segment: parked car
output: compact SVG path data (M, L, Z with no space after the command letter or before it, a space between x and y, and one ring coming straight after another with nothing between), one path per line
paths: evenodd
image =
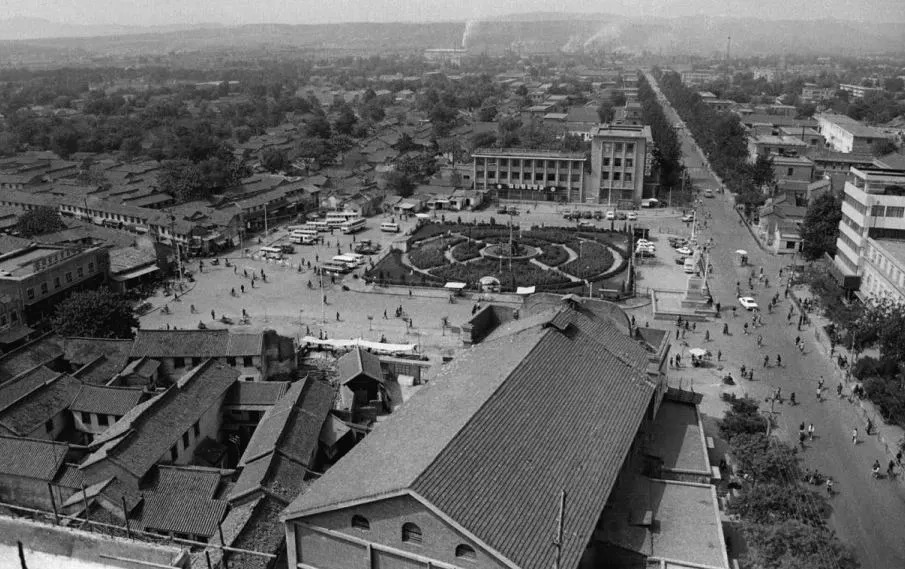
M693 254L693 251L686 246L677 249L677 253L684 255L689 256Z
M573 212L568 212L568 211L563 213L563 218L567 220L571 220L573 217Z
M596 226L593 222L585 220L583 220L578 223L578 227L581 228L593 228Z
M681 218L681 221L688 223L694 221L695 216L691 214L687 214Z
M499 215L504 215L508 213L508 208L504 206L498 208L497 213Z
M594 219L599 220L603 219L603 214L600 210L598 210L593 213Z
M616 219L619 220L626 220L628 217L626 213L621 211L617 212L616 213Z
M628 212L627 217L628 220L633 221L637 220L638 216L636 212L632 211L633 212Z
M686 258L685 256L679 256L675 257L675 263L678 265L684 265Z
M739 297L738 301L742 307L749 311L755 310L759 309L758 305L755 300L751 297Z
M589 210L588 210L581 213L581 217L584 219L589 219L593 218L593 212Z
M615 212L611 210L606 212L606 220L611 220L609 221L615 220Z

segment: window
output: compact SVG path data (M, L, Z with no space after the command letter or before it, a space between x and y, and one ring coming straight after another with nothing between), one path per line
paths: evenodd
M65 278L67 283L71 283L73 280L73 276L71 271L67 272L66 271Z
M109 426L110 424L110 417L107 415L103 414L99 414L98 416L99 418L99 422L101 426Z
M184 358L180 357L175 357L173 361L174 368L183 368L185 367L185 363Z
M27 298L32 301L35 297L35 293L34 288L28 288L26 292Z
M615 167L621 167L622 165L622 159L617 157L616 159L615 157L613 163Z
M632 173L630 172L626 172L624 175L624 180L627 182L631 182L632 180Z
M889 206L886 209L886 216L891 217L900 218L905 217L905 207Z
M471 560L476 560L476 553L474 549L470 546L466 544L461 544L455 547L455 557L457 558Z
M254 365L252 356L243 356L243 366L246 367L251 367Z
M621 173L619 172L613 172L613 180L616 181L620 180L621 178Z
M194 433L195 438L198 438L200 435L200 428L199 423L200 422L196 421L193 426L192 429L193 435Z
M48 292L48 286L47 282L42 282L41 285L41 293L43 294L47 294Z
M633 153L634 151L634 143L626 143L625 148L627 153Z
M608 171L603 171L601 174L601 179L604 180L608 180L610 177L610 172Z
M47 433L52 433L54 430L54 421L52 418L45 423L45 428ZM419 533L419 542L420 540L420 531Z
M351 525L353 528L367 531L370 530L370 525L368 519L360 515L353 515L351 521Z
M422 533L420 527L412 523L405 523L402 527L402 541L407 543L422 544Z
M787 176L792 176L794 173L794 169L793 167L789 167L788 169L787 167Z
M83 266L82 268L81 266L77 268L77 276L78 278L82 278L84 274Z
M623 152L623 143L619 142L615 143L614 144L614 152L619 153Z
M174 445L170 450L170 460L174 462L178 459L178 449L176 445Z
M628 168L632 168L634 160L631 158L626 158L625 161L625 166Z
M885 214L885 206L881 205L875 205L871 207L871 216L878 217L883 217Z
M608 157L603 157L602 162L603 165L605 166L609 166L610 164L610 158Z
M184 448L188 449L190 438L189 433L187 430L182 436L183 449Z
M94 271L94 264L93 262L89 262L88 265L88 271L89 273L93 273Z

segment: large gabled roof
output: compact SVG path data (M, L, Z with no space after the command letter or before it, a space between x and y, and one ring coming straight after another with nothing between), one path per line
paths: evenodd
M611 341L618 332L611 320L579 307L552 311L529 326L498 335L464 352L395 414L391 416L287 508L283 519L297 518L402 493L412 493L495 552L521 568L548 569L557 555L553 542L563 493L565 498L561 568L576 567L623 464L656 386L646 378L648 354L641 344L630 340L613 348Z
M380 365L379 359L376 355L364 350L359 347L355 347L348 353L338 359L336 365L340 383L345 384L361 375L365 375L379 382L383 382L383 377Z
M83 385L81 381L67 374L60 374L20 399L14 404L0 412L0 431L5 430L9 433L20 436L27 436L44 427L45 423L67 409L79 393Z
M119 387L112 387L97 385L85 385L69 406L70 411L93 413L117 416L123 416L142 401L144 392L141 388Z
M6 436L0 435L0 474L49 481L54 479L64 462L68 448L67 444L41 440Z
M137 331L130 355L132 359L142 357L208 357L247 356L261 355L263 351L263 333L231 333L227 330L155 330L143 329Z

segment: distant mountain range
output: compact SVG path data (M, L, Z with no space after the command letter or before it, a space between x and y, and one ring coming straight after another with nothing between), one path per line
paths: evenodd
M508 51L530 53L577 52L585 49L672 54L702 54L723 53L730 35L733 55L816 54L855 55L905 52L905 23L853 22L825 19L804 21L719 18L629 18L604 14L530 13L466 22L384 23L353 23L310 25L266 24L231 26L212 24L161 26L155 27L62 24L40 19L20 18L0 21L0 40L21 40L14 45L18 51L31 46L43 50L76 50L83 54L101 56L133 55L163 55L176 52L272 48L335 50L350 53L376 53L399 50L415 50L434 47L446 48L466 46L473 53L497 53Z

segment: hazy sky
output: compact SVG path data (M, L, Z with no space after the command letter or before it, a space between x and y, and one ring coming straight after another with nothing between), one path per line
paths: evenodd
M826 18L883 21L905 21L905 0L813 0L806 2L781 0L391 0L0 0L0 19L15 17L38 17L60 22L87 24L157 25L161 24L215 22L230 24L269 22L280 23L318 23L348 21L397 21L462 20L532 11L602 12L633 16L656 15L665 17L712 15L782 19Z

